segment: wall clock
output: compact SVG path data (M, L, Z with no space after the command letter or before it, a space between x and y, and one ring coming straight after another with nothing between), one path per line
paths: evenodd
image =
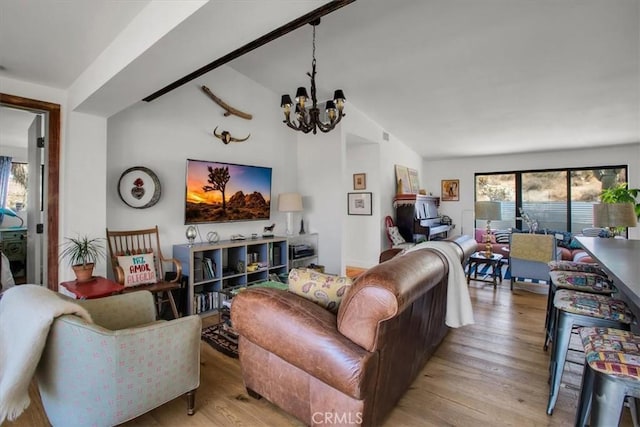
M125 170L120 177L118 184L118 192L119 196L124 203L133 208L141 209L148 208L156 204L160 198L161 194L161 187L160 182L155 173L146 167L136 166Z

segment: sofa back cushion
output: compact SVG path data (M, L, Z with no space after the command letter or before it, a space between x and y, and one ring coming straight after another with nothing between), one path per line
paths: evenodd
M368 351L375 351L387 345L385 323L406 310L418 299L446 280L448 269L448 265L436 252L426 249L399 255L366 271L358 277L340 305L337 321L338 331ZM416 327L419 323L434 315L428 312L414 314L422 319L413 319L414 325L395 325L401 329L394 334L405 334L402 328Z

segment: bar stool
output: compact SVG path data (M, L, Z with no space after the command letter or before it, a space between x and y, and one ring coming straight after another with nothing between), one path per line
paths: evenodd
M573 326L591 326L608 327L629 330L632 317L631 312L623 301L614 299L608 296L568 290L559 290L555 293L554 305L557 312L557 318L553 333L553 345L550 363L550 392L547 410L547 414L551 416L557 400Z
M548 346L552 339L552 335L555 325L556 311L553 302L556 291L560 289L576 290L583 292L606 295L610 295L616 292L615 287L609 279L599 274L566 270L554 270L549 272L551 279L548 296L546 317L545 324L545 334L544 351L547 351Z
M591 411L591 426L596 427L610 425L618 425L625 397L630 396L640 399L640 336L627 331L608 328L586 327L580 329L580 336L584 348L586 361L584 369L580 398L576 416L575 426L585 426ZM635 412L631 412L636 424Z

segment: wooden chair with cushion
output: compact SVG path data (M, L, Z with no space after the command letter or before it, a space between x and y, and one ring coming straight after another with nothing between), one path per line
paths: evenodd
M400 249L408 248L414 246L414 243L409 242L408 243L400 233L391 216L385 216L385 224L386 234L390 244L392 248L402 248Z
M149 290L154 296L159 316L164 302L169 302L174 318L178 318L179 314L175 302L172 291L180 288L182 270L180 262L173 258L166 258L162 255L159 237L158 226L153 228L137 230L119 231L106 230L111 263L116 281L125 286L124 293L142 290ZM173 264L173 270L166 270L175 272L175 276L170 280L165 280L165 265Z

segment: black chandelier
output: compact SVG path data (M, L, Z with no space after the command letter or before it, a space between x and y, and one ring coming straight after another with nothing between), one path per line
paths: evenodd
M288 94L282 95L281 104L285 117L284 123L289 127L295 130L307 133L312 131L315 135L318 129L322 132L326 133L333 129L341 120L344 115L343 111L345 99L343 91L339 89L335 91L333 100L327 100L325 108L329 122L325 123L320 118L320 111L317 105L316 88L315 76L316 72L315 44L316 32L316 27L320 22L320 18L309 23L313 26L313 37L312 72L307 74L311 80L311 97L312 105L309 109L305 105L309 97L305 87L298 87L295 99L295 122L291 122L291 108L293 104L291 98Z

